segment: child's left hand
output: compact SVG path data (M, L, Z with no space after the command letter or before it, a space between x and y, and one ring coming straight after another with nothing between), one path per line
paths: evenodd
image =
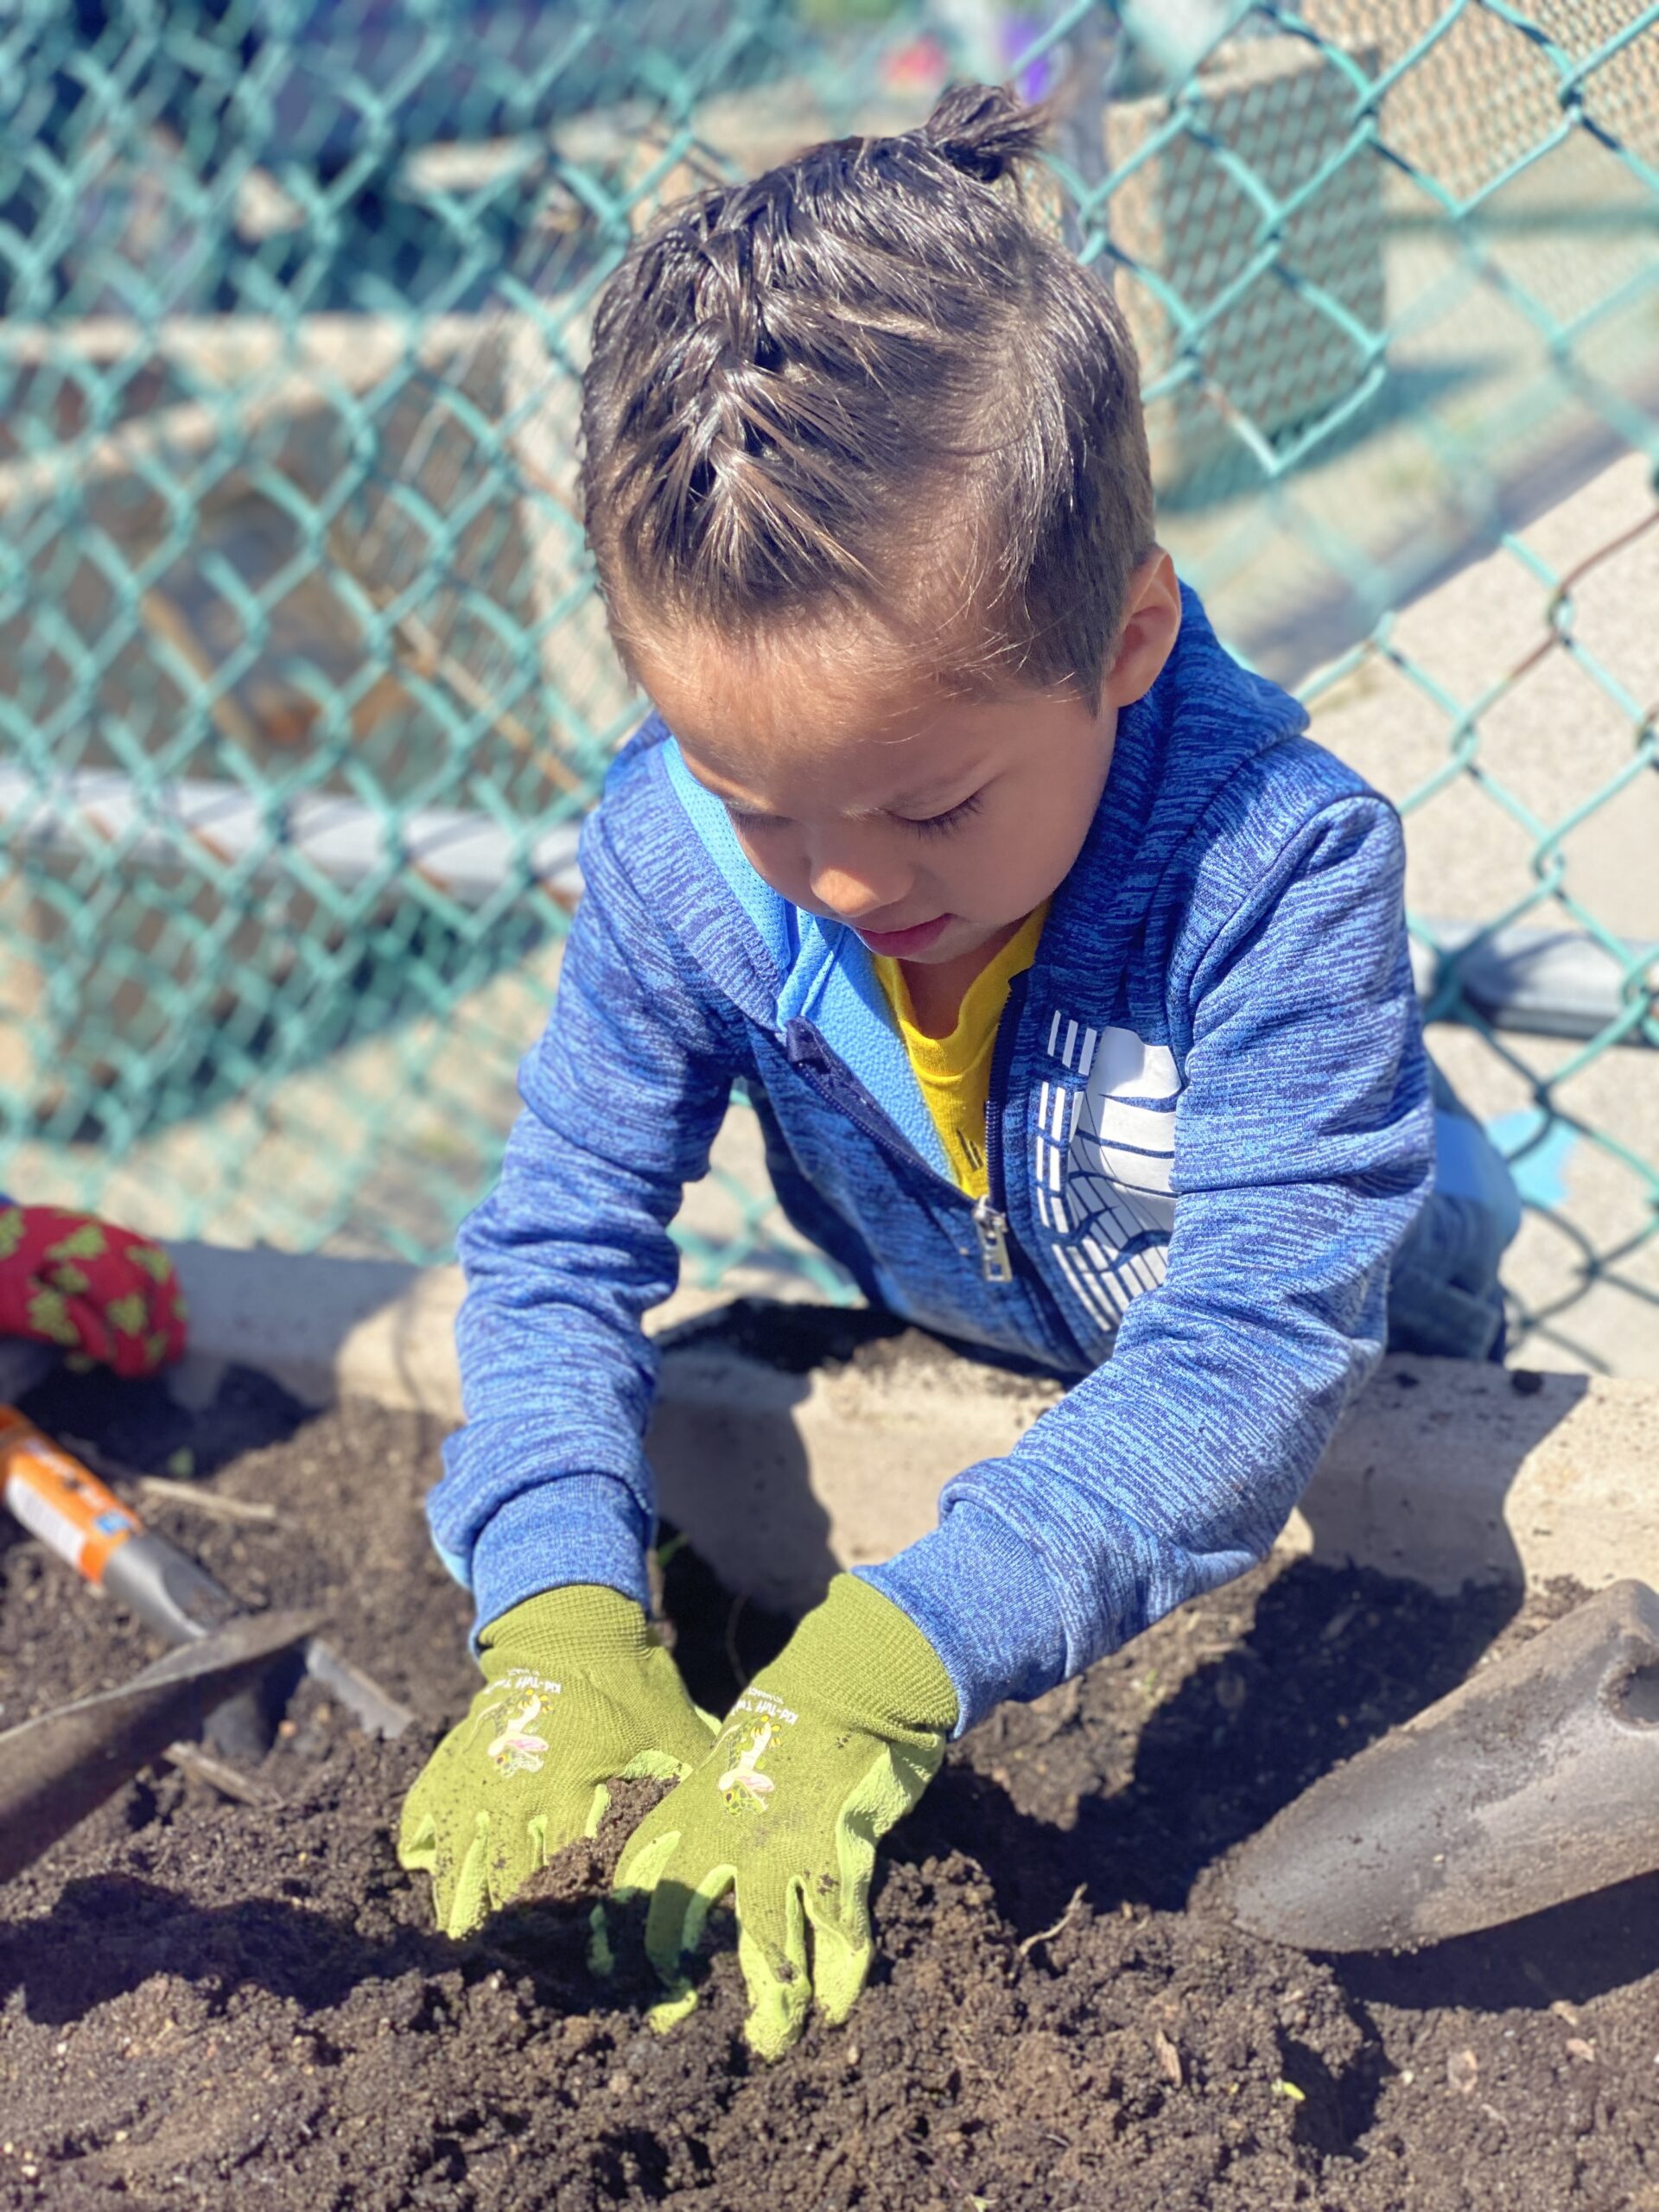
M0 1199L0 1333L48 1343L108 1365L125 1378L147 1375L180 1355L185 1348L185 1305L171 1262L157 1245L134 1233L82 1212L44 1205L20 1205Z
M739 1927L739 1955L751 2003L746 2037L760 2057L776 2059L799 2037L813 1995L829 2022L844 2020L862 1988L874 1949L868 1901L877 1840L912 1807L938 1769L957 1713L956 1691L930 1643L898 1607L868 1585L843 1573L832 1582L826 1601L803 1621L785 1650L737 1700L711 1751L632 1833L619 1870L615 1894L623 1902L649 1895L645 1949L671 1991L654 2015L658 2026L670 2025L696 2004L681 1961L696 1945L713 1903L733 1888ZM810 1967L804 1929L814 1929Z

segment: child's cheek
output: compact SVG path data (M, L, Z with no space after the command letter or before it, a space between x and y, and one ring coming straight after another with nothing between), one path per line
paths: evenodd
M806 890L806 870L791 845L781 841L774 832L759 839L740 829L736 831L741 849L755 870L770 887L794 903L799 903Z

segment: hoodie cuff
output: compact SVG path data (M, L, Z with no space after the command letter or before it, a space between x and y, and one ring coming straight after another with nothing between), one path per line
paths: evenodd
M471 1562L471 1581L476 1605L474 1650L480 1631L524 1600L547 1590L576 1585L597 1585L614 1589L650 1611L646 1554L651 1532L628 1486L616 1478L595 1473L563 1476L537 1484L508 1499L492 1516L476 1539Z
M750 1688L766 1690L854 1727L896 1741L949 1735L958 1718L958 1700L949 1675L929 1641L904 1611L859 1576L844 1573L832 1578L824 1601L803 1618L780 1656L758 1674Z
M998 1514L965 1499L950 1506L938 1529L878 1567L856 1568L854 1573L900 1608L930 1643L955 1689L958 1709L953 1734L959 1737L1007 1698L1030 1700L1065 1677L1066 1639L1053 1584L1038 1554Z

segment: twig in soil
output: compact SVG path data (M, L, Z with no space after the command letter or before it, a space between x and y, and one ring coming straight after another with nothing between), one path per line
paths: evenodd
M137 1478L137 1486L148 1496L195 1510L208 1517L236 1522L276 1525L280 1518L276 1506L266 1503L226 1497L193 1484L143 1474Z
M180 1741L168 1746L163 1755L167 1761L184 1774L208 1784L225 1797L264 1809L272 1809L283 1802L279 1792L264 1781L245 1775L195 1744Z
M1087 1883L1077 1885L1060 1918L1050 1927L1026 1937L1016 1946L1016 1955L1021 1958L1027 1957L1036 1945L1046 1942L1061 1932L1073 1919L1086 1894Z
M147 1474L106 1452L91 1440L63 1432L59 1441L105 1481L127 1484L157 1499L194 1509L207 1516L233 1522L276 1525L279 1520L278 1509L266 1503L227 1497L195 1484Z

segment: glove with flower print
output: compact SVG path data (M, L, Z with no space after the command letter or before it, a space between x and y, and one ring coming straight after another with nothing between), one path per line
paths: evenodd
M485 1681L466 1716L441 1742L406 1798L398 1853L404 1868L430 1873L437 1922L452 1938L466 1935L510 1898L566 1844L595 1833L607 1807L612 1780L651 1777L670 1782L689 1772L708 1750L715 1723L691 1703L671 1655L659 1643L639 1604L607 1586L581 1584L544 1592L523 1601L482 1631L479 1644Z
M814 1996L827 2021L844 2020L862 1988L874 1950L868 1899L878 1840L913 1806L937 1770L959 1708L953 1684L929 1641L901 1610L869 1585L845 1573L833 1580L824 1602L802 1621L785 1651L739 1697L711 1749L631 1834L619 1868L615 1893L620 1902L648 1897L645 1948L671 1993L652 2016L658 2027L671 2026L696 2004L682 1961L697 1945L713 1904L734 1890L740 1956L751 2006L745 2033L760 2056L776 2059L798 2038Z

